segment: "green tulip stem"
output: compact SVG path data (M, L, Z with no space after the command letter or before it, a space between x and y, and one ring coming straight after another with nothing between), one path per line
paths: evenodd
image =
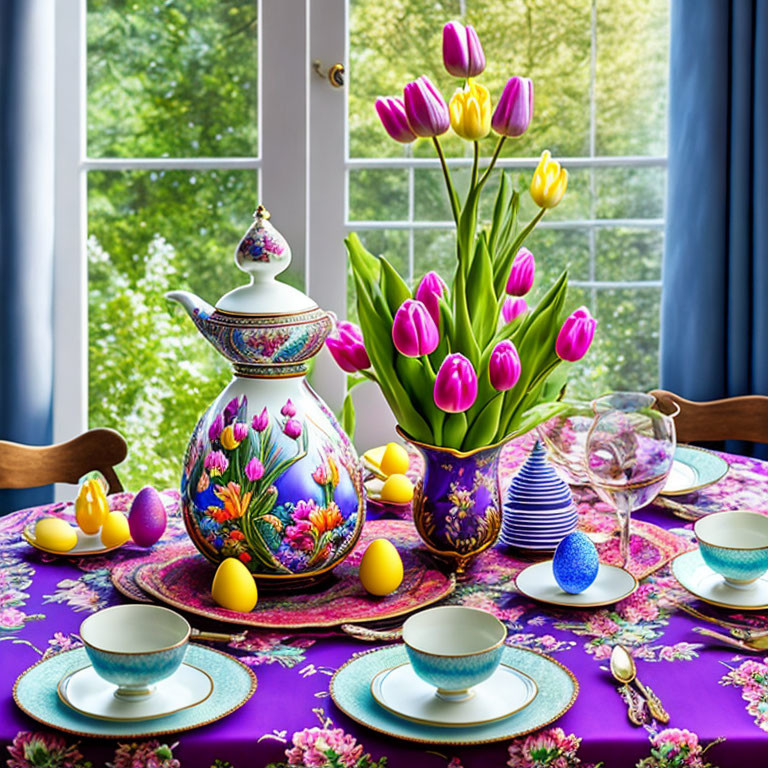
M446 185L449 194L454 222L458 225L460 213L456 194L442 148L437 137L435 135L433 142L437 153L440 160Z
M374 382L379 385L381 385L378 378L373 370L374 369L365 369L358 372L368 379Z
M484 172L478 184L481 188L484 185L493 169L503 146L507 136L501 136L497 144L488 166Z
M474 187L477 183L478 174L479 156L479 142L475 140L473 143L473 162L471 180L470 189Z

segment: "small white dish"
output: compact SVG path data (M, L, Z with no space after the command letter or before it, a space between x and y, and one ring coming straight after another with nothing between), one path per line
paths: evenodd
M725 580L723 576L714 572L704 561L699 549L678 555L672 562L672 574L686 590L703 601L718 607L742 610L768 610L768 573L751 583L748 588L730 586Z
M447 701L435 695L435 688L417 676L411 665L407 663L381 671L371 680L371 695L383 709L412 722L443 727L469 727L497 721L515 714L533 702L538 693L538 688L531 676L502 663L490 678L474 687L472 697L459 701Z
M638 582L632 574L619 567L600 563L597 576L591 586L583 592L576 594L565 593L554 578L552 559L530 565L519 573L516 579L516 586L519 592L528 597L548 604L581 608L596 607L613 604L631 595L638 588Z
M115 696L118 687L107 682L97 674L92 666L87 666L66 675L58 684L57 691L62 702L72 709L86 716L102 720L127 722L149 720L167 716L200 704L208 699L213 691L213 679L204 671L187 663L183 663L171 677L157 683L152 695L131 700Z
M100 533L92 534L86 534L78 527L76 527L77 544L71 550L65 551L57 551L44 547L37 543L35 536L35 523L29 523L23 530L22 535L26 542L38 550L51 554L67 557L79 557L103 554L110 552L123 546L123 544L107 547L102 543Z

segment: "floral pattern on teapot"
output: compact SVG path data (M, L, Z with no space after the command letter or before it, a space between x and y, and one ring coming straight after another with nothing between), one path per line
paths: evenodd
M199 422L188 448L182 478L182 503L186 528L199 550L214 563L231 556L240 559L255 576L309 575L329 569L349 553L359 536L364 518L360 469L349 440L325 434L308 412L301 415L289 398L277 414L265 408L248 419L247 397L233 398L221 411L214 405ZM338 427L332 414L322 406L323 414L336 431Z

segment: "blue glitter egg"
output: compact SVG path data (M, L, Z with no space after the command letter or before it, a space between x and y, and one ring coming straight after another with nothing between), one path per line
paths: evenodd
M591 586L597 577L599 565L598 553L594 544L585 534L577 531L566 536L558 545L554 555L553 564L553 571L555 579L560 587L567 593L576 594L583 592Z

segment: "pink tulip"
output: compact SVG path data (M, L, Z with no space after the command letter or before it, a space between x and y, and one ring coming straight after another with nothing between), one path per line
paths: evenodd
M506 293L515 296L523 296L529 292L532 288L535 276L535 259L532 253L526 248L522 246L514 258L510 273L506 287Z
M430 138L438 136L446 132L450 126L450 120L448 107L443 97L425 74L416 80L407 84L404 90L404 102L407 119L411 129L415 135L419 137Z
M405 356L414 357L431 354L437 347L439 343L439 335L438 328L424 303L417 300L407 299L396 312L393 323L392 336L394 344L398 351Z
M289 437L295 440L302 434L302 425L298 420L291 418L286 421L282 431Z
M576 310L565 320L556 340L555 351L562 360L573 362L577 361L584 357L592 342L595 333L597 322L586 307L582 306Z
M416 300L422 302L426 307L436 326L439 330L440 324L440 313L439 300L447 290L447 286L440 276L435 271L430 271L424 275L417 288L415 295Z
M470 361L458 352L447 356L444 360L437 374L435 382L433 395L435 403L441 410L451 413L458 413L468 410L474 403L477 397L478 387L478 381L476 373Z
M216 441L220 436L224 427L224 417L220 412L209 426L208 432L209 440L212 442Z
M521 365L518 353L513 343L509 340L503 340L494 347L489 362L489 376L492 387L499 391L506 391L512 388L517 382L521 373Z
M252 425L253 429L259 432L263 432L267 427L269 422L269 418L268 413L266 408L263 408L260 414L254 416L252 420Z
M337 325L338 338L329 337L326 341L326 346L336 362L345 372L352 373L369 368L371 363L363 342L363 337L360 328L353 323L342 321Z
M281 414L289 418L295 416L296 412L296 408L295 407L290 399L288 399L281 409Z
M443 29L443 59L446 70L451 74L457 77L464 78L475 77L484 71L486 64L484 52L475 29L471 25L463 26L459 21L453 21L446 24Z
M518 317L528 312L529 306L524 298L512 298L511 296L506 298L502 306L501 314L505 324L510 323Z
M384 98L378 98L375 103L375 107L379 117L385 129L391 138L402 143L409 143L418 138L409 125L405 110L405 106L403 100L395 97L386 97Z
M213 476L222 475L227 469L229 464L228 460L221 451L214 451L208 454L207 454L204 460L204 467L208 470L210 475Z
M235 422L233 425L233 436L236 442L239 443L243 441L248 435L249 429L248 425L242 422Z
M492 118L492 127L496 133L509 137L516 137L522 135L528 128L533 115L534 97L533 81L528 78L515 76L509 79L504 88Z
M247 478L250 482L255 482L261 478L264 474L265 469L261 461L258 458L254 457L246 464L244 472Z

